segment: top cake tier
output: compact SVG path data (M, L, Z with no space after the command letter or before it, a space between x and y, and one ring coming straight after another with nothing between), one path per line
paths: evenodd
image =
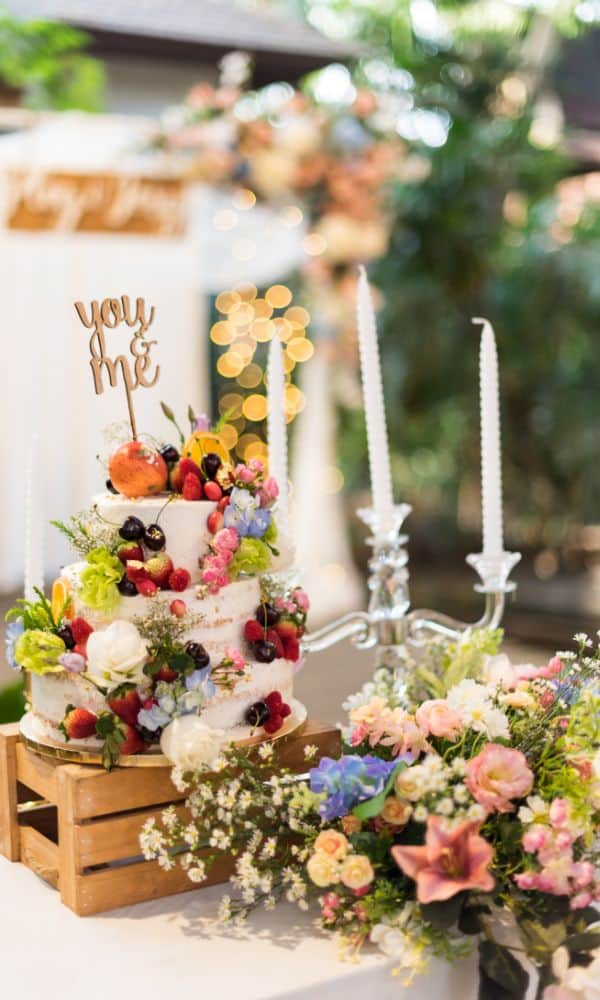
M164 532L167 550L175 566L182 567L190 573L192 583L200 582L200 561L207 553L213 537L207 526L209 515L218 508L216 503L206 500L190 502L182 498L161 496L136 499L129 499L119 494L105 493L94 497L94 503L101 517L118 529L131 516L142 521L145 527L158 523Z

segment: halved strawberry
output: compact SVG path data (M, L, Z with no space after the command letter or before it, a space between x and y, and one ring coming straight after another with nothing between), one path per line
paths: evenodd
M63 721L59 727L67 739L84 739L94 735L96 730L97 715L82 707L75 707L70 704L67 708Z
M144 557L143 551L140 545L135 542L129 542L120 547L117 553L119 559L124 563L126 563L131 560L139 561L143 561Z
M156 584L160 589L167 589L169 586L169 578L173 570L173 562L166 552L158 552L144 563L150 580Z
M131 755L136 754L146 749L146 745L137 730L132 725L126 725L125 730L125 740L120 746L120 755Z
M188 474L192 474L199 479L201 478L201 471L198 465L191 459L187 457L183 457L179 463L179 471L183 483Z
M282 620L275 625L274 629L284 643L287 639L297 639L297 626L292 622L288 620Z
M126 574L128 579L137 585L140 581L149 579L148 571L144 562L137 560L131 560L126 565Z
M113 712L121 719L130 725L135 725L137 721L137 717L142 705L139 695L134 685L130 684L125 684L120 686L110 693L107 698L108 703Z
M268 629L266 633L266 640L274 645L276 650L276 658L284 658L284 645L278 633L273 629Z

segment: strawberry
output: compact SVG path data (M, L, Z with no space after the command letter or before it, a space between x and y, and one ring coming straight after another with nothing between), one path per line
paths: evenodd
M108 695L107 700L110 707L117 716L126 723L133 726L136 724L138 714L142 706L141 700L135 686L130 684L125 684L120 686Z
M274 629L268 629L266 633L266 640L274 645L276 650L276 658L284 658L284 646L280 637Z
M198 465L191 459L186 456L179 461L179 471L181 475L182 481L184 484L187 475L191 474L200 480L201 476L201 471Z
M270 735L275 733L283 726L283 718L279 713L271 716L263 723L263 730Z
M172 670L167 666L163 665L154 676L156 680L165 682L170 683L176 680L179 676L177 672Z
M216 534L223 526L224 520L223 514L218 510L214 510L209 516L207 520L207 528L212 534Z
M187 614L187 606L184 600L178 599L174 599L170 604L170 611L175 617L182 618ZM173 588L171 585L171 589L177 589Z
M294 638L284 639L283 642L284 653L285 659L296 663L300 657L300 647L298 639Z
M217 510L223 513L229 505L231 501L230 496L225 496L217 503Z
M139 594L146 597L153 597L158 591L158 587L151 579L141 579L135 583Z
M133 755L138 753L145 749L146 745L137 730L131 725L126 725L125 732L125 740L120 746L120 755Z
M264 639L264 631L260 624L256 620L252 619L247 621L244 627L244 636L249 643L253 643L261 641Z
M203 493L201 481L197 476L189 472L185 477L183 483L182 496L189 501L197 501L202 499Z
M143 561L144 558L143 551L140 545L135 542L128 542L128 543L120 547L117 553L119 559L126 564L129 560Z
M182 592L189 588L191 583L191 577L189 571L184 568L177 568L170 573L168 583L170 589L176 592ZM184 602L172 602L171 607L172 609L174 603L183 604L184 608L183 615L187 609L186 610ZM182 618L182 613L177 616Z
M145 566L150 580L162 589L167 589L169 584L169 578L173 570L173 563L169 556L164 552L159 552L146 561Z
M128 579L137 585L141 581L148 580L149 578L148 571L144 562L137 560L130 560L126 565L126 574Z
M223 494L221 488L216 482L209 481L204 484L204 494L207 499L216 502L222 499Z
M67 739L84 739L94 735L96 731L97 715L82 707L77 708L70 704L67 708L63 721L59 727Z
M80 617L75 617L70 623L71 631L76 644L85 645L89 636L94 630L84 618Z
M273 691L263 699L267 706L271 715L276 714L280 714L280 709L283 703L282 697L279 691Z
M87 659L87 642L83 643L76 643L71 651L80 655L85 659Z
M297 639L297 626L292 622L288 620L282 620L275 625L274 628L280 638L284 643L290 639Z

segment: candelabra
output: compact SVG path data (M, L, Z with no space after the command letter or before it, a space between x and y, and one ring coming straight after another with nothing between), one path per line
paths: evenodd
M404 521L412 508L405 503L394 507L386 523L382 524L373 508L359 509L358 514L372 532L367 541L373 550L369 563L368 585L370 596L367 610L350 613L305 636L301 643L305 652L318 652L348 637L360 649L376 648L376 666L401 672L407 653L413 658L418 658L428 642L436 638L456 639L469 628L497 628L502 619L507 595L517 586L509 580L510 573L521 557L519 552L503 552L493 555L482 553L469 555L466 560L478 573L480 580L475 586L475 590L485 596L484 610L480 619L472 623L463 622L442 613L427 609L410 610L407 535L400 532Z

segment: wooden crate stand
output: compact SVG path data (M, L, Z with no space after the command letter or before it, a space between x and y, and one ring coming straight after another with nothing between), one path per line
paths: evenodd
M178 865L171 871L163 871L156 861L145 861L140 855L139 836L143 822L158 815L170 803L184 813L184 796L172 785L169 767L116 769L108 773L100 767L56 762L28 750L20 740L18 724L0 726L0 853L11 861L19 861L59 890L62 902L79 915L88 915L197 888ZM318 747L317 757L339 754L340 733L330 725L309 721L303 731L280 742L277 761L299 774L306 770L303 748L309 743ZM212 867L205 886L226 881L234 868L232 858L224 854Z

